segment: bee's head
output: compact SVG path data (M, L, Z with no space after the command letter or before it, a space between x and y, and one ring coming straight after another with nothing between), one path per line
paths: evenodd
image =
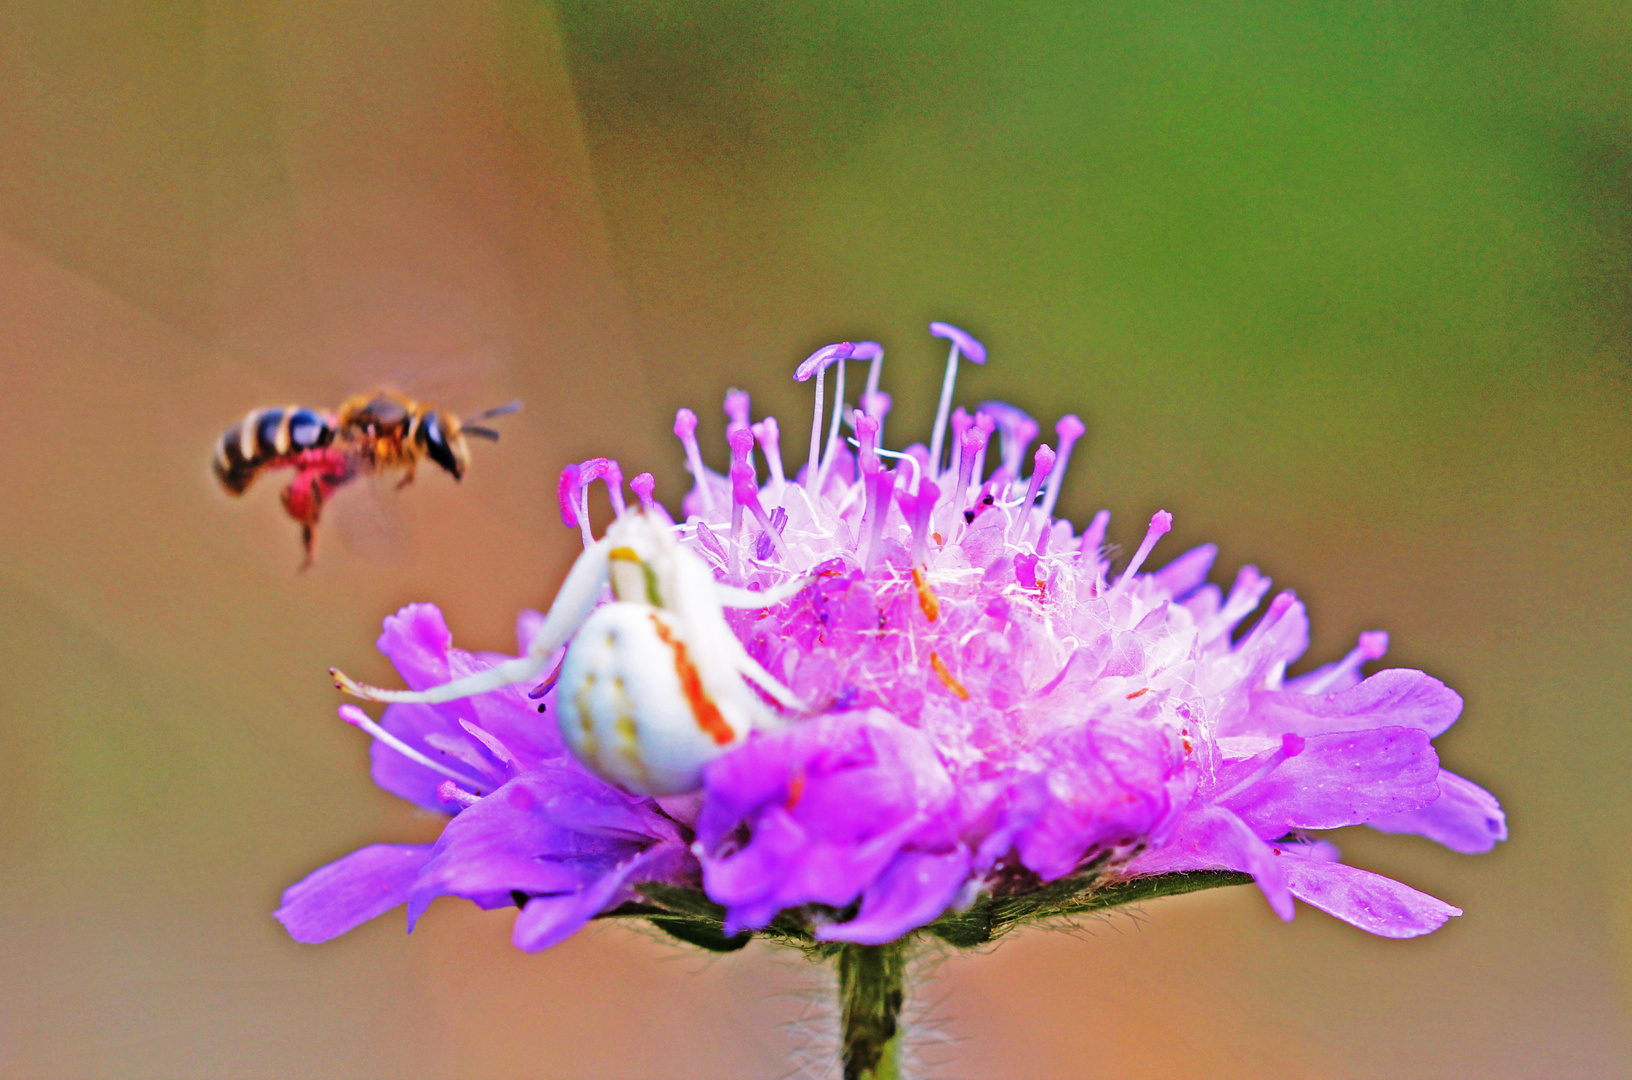
M468 449L455 419L445 418L436 410L428 410L422 415L414 435L415 440L433 462L448 472L457 480L461 479L468 463Z

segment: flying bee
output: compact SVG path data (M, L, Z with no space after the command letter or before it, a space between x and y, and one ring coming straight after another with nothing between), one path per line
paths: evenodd
M477 423L517 411L519 400L463 419L387 390L350 397L334 412L297 406L256 409L223 433L216 445L213 466L216 477L228 495L241 496L263 471L292 468L295 474L280 496L287 514L301 526L305 557L301 569L311 564L316 529L324 506L336 490L361 475L402 473L398 488L411 484L421 458L426 458L460 481L469 464L467 436L497 441L499 432Z

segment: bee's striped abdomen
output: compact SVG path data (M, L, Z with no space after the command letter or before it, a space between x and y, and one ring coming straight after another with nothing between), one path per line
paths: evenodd
M306 451L329 446L335 435L334 426L323 414L311 409L291 407L252 410L244 419L224 432L217 443L213 464L215 476L229 494L240 495L249 487L262 469L281 464Z

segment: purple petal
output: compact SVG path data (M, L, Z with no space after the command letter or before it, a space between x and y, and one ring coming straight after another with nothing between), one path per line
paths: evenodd
M958 327L942 322L933 322L928 326L933 336L951 340L956 344L962 356L977 364L984 364L986 360L986 351L982 343Z
M443 802L437 794L437 788L448 776L409 759L385 743L376 741L370 745L371 777L379 787L424 809L440 813L451 813L454 808ZM450 728L447 719L430 706L415 704L389 706L379 721L383 728L434 760L450 757L429 743L428 736L447 734Z
M633 858L594 879L576 892L532 897L527 901L513 928L512 940L515 947L532 953L546 949L569 937L608 905L628 880L639 877L662 856L656 852L647 852Z
M1421 835L1460 853L1473 854L1488 852L1499 842L1507 838L1505 814L1496 798L1480 786L1450 772L1441 770L1438 777L1439 797L1433 802L1419 809L1374 818L1366 821L1371 827L1385 833Z
M1254 693L1249 715L1237 725L1244 732L1274 736L1286 733L1298 733L1306 736L1387 727L1408 727L1426 732L1431 738L1440 735L1454 723L1462 709L1462 699L1441 682L1417 670L1389 669L1372 676L1353 688L1337 693L1310 695L1286 691Z
M549 766L521 775L459 814L444 830L410 895L410 924L440 895L457 895L472 898L515 890L531 893L581 892L620 863L658 843L679 843L673 824L642 802L571 766Z
M759 734L705 768L706 798L697 823L705 886L711 897L728 908L728 930L761 926L783 908L818 902L843 907L863 894L909 842L951 844L950 821L945 812L953 797L951 781L925 734L878 710L823 715L778 732ZM746 827L748 840L738 848L736 838Z
M1425 733L1404 728L1382 728L1377 730L1317 736L1305 740L1302 751L1278 764L1266 774L1223 802L1261 837L1271 840L1294 828L1325 829L1365 823L1378 816L1417 809L1435 800L1438 790L1438 758ZM1218 772L1218 786L1227 789L1240 777L1250 776L1268 754L1225 765Z
M574 528L578 527L577 507L579 491L581 487L580 468L579 464L568 464L562 471L558 479L558 504L563 523L567 527Z
M1284 592L1275 598L1259 623L1250 630L1237 647L1237 651L1253 669L1248 678L1249 685L1260 684L1261 678L1277 665L1291 664L1307 650L1309 643L1309 623L1305 607L1291 592Z
M850 921L818 927L817 940L836 940L867 944L885 944L935 919L952 903L969 872L970 852L962 846L946 855L903 851L864 893L858 916Z
M379 651L388 657L411 689L422 690L448 681L448 655L452 647L452 635L440 611L435 605L419 603L408 605L384 620L381 634L376 643Z
M1137 726L1125 729L1081 727L1052 738L1041 748L1044 767L1014 785L1010 816L1028 823L1014 828L1014 846L1023 864L1046 880L1054 880L1073 871L1086 853L1097 847L1122 846L1159 828L1171 815L1175 792L1172 784L1181 770L1167 736L1153 727Z
M1218 549L1216 544L1205 544L1177 557L1152 576L1159 587L1173 598L1181 600L1203 585L1216 557Z
M566 754L554 722L540 722L536 703L525 696L530 687L517 685L433 706L392 706L381 719L383 726L432 758L451 757L451 746L469 747L457 757L468 762L462 772L481 771L501 783L512 771L460 726L462 721L474 723L513 751L523 769ZM452 636L440 611L432 604L410 604L386 619L377 646L391 660L410 688L420 690L484 670L508 658L498 654L472 654L452 647ZM423 801L442 776L425 788L427 770L406 761L386 766L400 755L376 743L373 753L376 780L382 787L431 810L448 809L433 801ZM518 622L518 634L525 633L528 612ZM433 744L432 735L443 741L440 748Z
M406 902L412 885L431 854L431 846L376 844L362 849L317 870L284 892L281 906L273 913L295 940L311 944L329 940Z
M1283 865L1289 860L1262 840L1239 818L1224 808L1208 808L1189 815L1164 845L1129 861L1125 871L1133 876L1203 869L1228 869L1251 874L1273 909L1282 920L1290 922L1295 912Z
M526 655L529 651L532 642L543 625L546 617L544 613L530 609L525 609L518 615L516 623L517 655Z
M1281 859L1292 894L1307 903L1372 934L1393 938L1409 938L1433 932L1451 917L1463 914L1461 910L1391 879L1339 863L1305 859L1289 853Z

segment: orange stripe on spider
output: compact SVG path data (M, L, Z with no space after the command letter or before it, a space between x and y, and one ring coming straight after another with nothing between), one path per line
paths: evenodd
M721 746L731 743L737 736L704 689L699 673L690 660L685 643L674 637L669 628L654 614L650 616L659 639L673 650L675 667L683 693L700 729Z
M956 680L935 652L930 652L930 658L931 666L942 683L956 696L961 700L966 701L970 699L970 695L967 689Z

